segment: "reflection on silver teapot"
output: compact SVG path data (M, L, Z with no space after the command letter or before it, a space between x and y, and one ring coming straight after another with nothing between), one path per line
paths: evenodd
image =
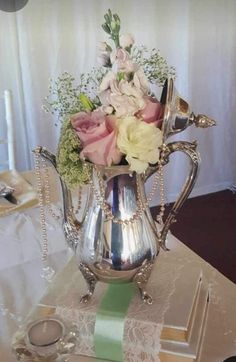
M144 174L138 174L130 171L128 165L121 165L108 167L91 165L92 169L92 180L82 221L78 221L73 212L72 200L70 191L61 178L61 183L63 196L64 218L63 228L66 239L70 247L74 250L78 263L79 268L88 285L88 292L82 297L81 302L88 302L94 291L97 281L112 283L119 283L134 282L140 291L142 299L151 305L152 299L145 289L152 267L161 247L167 251L166 239L169 228L183 204L189 195L195 183L200 162L196 142L177 141L165 144L167 138L183 130L191 124L204 128L215 125L214 121L203 115L196 116L191 112L187 103L177 93L171 79L166 82L162 92L161 101L165 108L163 123L163 136L164 142L160 150L160 161L157 166L149 167ZM151 215L144 186L147 179L169 161L169 156L179 150L188 156L190 163L190 168L188 176L181 193L163 224L157 227ZM51 162L57 170L56 157L44 148L38 147L35 152Z

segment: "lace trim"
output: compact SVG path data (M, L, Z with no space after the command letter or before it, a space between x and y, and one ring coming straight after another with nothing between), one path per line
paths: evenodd
M148 292L152 295L154 301L152 305L147 305L142 302L138 293L134 297L129 307L125 321L124 336L124 349L125 361L132 362L142 361L143 362L161 362L158 357L161 347L161 334L163 327L164 316L169 307L169 301L171 296L175 291L175 284L180 275L184 264L176 264L167 260L163 252L157 259L147 287ZM107 286L103 287L99 282L97 287L99 296L95 293L95 297L88 306L79 305L78 284L75 289L75 279L72 275L70 286L67 286L66 293L63 293L64 297L60 296L57 300L56 314L60 316L67 321L75 323L80 331L79 343L76 349L76 353L95 357L93 337L96 317L96 311L102 296ZM161 263L159 258L163 259Z

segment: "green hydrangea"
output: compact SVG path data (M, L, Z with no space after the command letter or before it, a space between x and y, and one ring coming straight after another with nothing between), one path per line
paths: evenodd
M57 155L57 168L60 175L65 182L69 188L74 188L80 185L87 183L90 179L91 174L91 170L89 167L85 167L79 156L80 149L81 143L79 139L73 129L71 124L70 119L67 118L63 123L61 130L61 134L58 146Z

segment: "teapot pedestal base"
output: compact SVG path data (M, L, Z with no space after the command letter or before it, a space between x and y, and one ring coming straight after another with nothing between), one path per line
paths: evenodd
M140 292L141 298L143 302L148 304L152 304L152 297L147 293L146 288L153 266L153 261L149 261L145 260L134 276L132 280L136 285ZM98 280L97 276L93 272L86 264L82 263L79 264L79 269L83 276L88 287L88 290L86 294L81 297L80 302L83 303L87 304L91 299L93 295L95 288L96 284Z
M83 303L87 304L91 299L94 292L97 281L97 279L93 272L84 264L82 263L79 264L79 269L81 272L87 284L88 288L88 290L86 294L81 297L80 302Z

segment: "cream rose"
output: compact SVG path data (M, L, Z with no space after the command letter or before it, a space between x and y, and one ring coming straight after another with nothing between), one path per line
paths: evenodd
M119 120L118 125L118 130L117 145L119 149L122 153L126 155L126 160L130 165L130 169L139 173L143 173L147 168L149 164L154 164L158 162L159 158L159 151L158 147L160 147L162 143L162 133L160 129L156 128L154 124L149 124L140 120L133 116L125 117Z

